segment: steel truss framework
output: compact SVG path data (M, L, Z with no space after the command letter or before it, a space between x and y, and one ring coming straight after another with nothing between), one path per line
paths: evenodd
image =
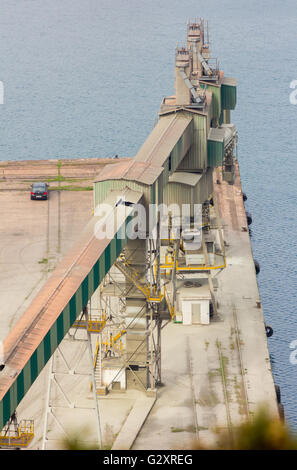
M119 358L118 371L110 382L106 385L106 389L111 389L114 382L116 383L122 371L129 371L143 390L154 389L161 381L161 333L163 318L160 313L163 307L160 280L160 240L147 238L140 247L130 241L128 249L125 249L103 282L103 286L112 285L115 292L114 296L118 298L117 313L112 305L111 296L102 289L101 298L102 308L107 310L107 318L118 319L117 323L123 328L126 336L126 346L130 333L135 333L136 326L142 321L145 326L142 331L143 337L132 351L126 351L122 354L117 354L117 350L112 353ZM130 299L138 299L140 307L137 313L131 318L124 317ZM95 359L96 369L101 370L96 375L101 378L97 388L102 387L102 363L104 359L102 350L99 345L98 355ZM146 369L146 381L138 372L137 368ZM170 318L168 310L165 309L166 319ZM143 359L137 358L141 350ZM144 353L146 357L143 361Z
M161 278L160 259L160 237L158 236L154 239L149 238L140 246L129 241L128 248L124 250L102 283L101 296L101 311L106 311L106 317L111 320L115 327L127 337L134 328L135 324L141 319L145 320L146 327L144 337L132 351L121 354L115 350L115 344L112 344L110 353L118 357L118 371L109 383L104 385L110 390L113 384L118 381L120 374L125 370L131 373L143 390L152 389L162 383L161 366L161 331L167 323L174 319L176 298L176 278L184 275L176 270L179 255L180 239L175 239L172 243L169 233L167 246L172 245L173 259L170 278ZM225 250L220 220L217 208L217 201L213 200L212 204L214 208L215 227L211 226L209 218L203 230L202 245L206 267L209 263L204 233L212 229L218 230L222 255L225 261ZM97 383L97 390L104 387L102 380L102 363L104 359L104 354L101 338L98 342L98 350L94 362L95 370L99 371L95 375L100 379ZM138 298L142 303L139 310L129 322L125 321L125 314L129 299ZM207 272L208 281L215 315L217 313L213 283L211 273ZM147 381L142 380L134 366L147 367ZM144 347L146 352L146 361L137 361L138 352ZM112 295L103 286L112 285L114 291ZM118 298L117 309L111 301L112 296ZM145 251L145 257L140 261L139 251ZM159 225L156 232L159 234Z
M49 417L53 418L58 427L67 438L69 438L68 432L62 422L58 419L56 411L60 408L81 409L91 410L96 414L98 446L102 449L102 440L100 423L99 408L95 387L95 379L94 374L92 346L90 332L86 327L85 330L86 334L84 339L75 337L79 328L74 326L73 333L69 332L50 360L49 365L49 374L45 410L44 424L42 442L42 450L45 450L47 445L50 440L48 437L49 425ZM93 387L93 393L94 407L89 407L80 406L71 400L67 392L60 381L63 376L67 376L74 379L87 376L90 377ZM83 343L83 350L73 365L66 358L61 346L66 343L71 346L77 346L78 342ZM87 352L89 359L89 373L78 372L78 366ZM65 404L60 404L59 400L55 400L53 392L54 387L59 395L63 400ZM58 356L64 365L64 371L60 370L56 365ZM86 307L83 312L84 320L87 324L89 320L88 311Z
M161 331L174 317L174 311L176 299L176 277L184 275L176 272L180 246L180 238L176 239L172 242L169 235L168 246L172 244L173 260L173 266L170 273L170 278L161 278L160 261L160 238L152 239L148 237L140 246L131 241L105 277L98 290L98 308L92 309L91 300L74 326L74 333L68 336L68 341L82 341L76 338L77 331L82 327L86 330L85 348L83 352L89 351L89 358L90 370L88 375L91 379L91 388L93 392L94 404L93 409L97 415L98 438L98 446L102 446L99 411L97 395L112 389L113 384L118 381L120 374L128 371L142 390L154 389L162 383L161 362ZM55 414L55 407L51 397L51 390L55 386L63 398L66 406L71 408L75 407L61 386L58 379L60 373L54 369L54 356L50 363L49 380L43 437L43 448L46 448L48 420L50 416L55 420L59 428L66 434L65 430ZM116 373L108 383L103 381L103 364L107 357L116 358L118 367ZM135 327L141 320L144 325L141 339L133 350L127 348L127 338L130 332L135 332ZM221 226L216 201L214 201L214 211L223 257L225 252ZM131 299L138 299L140 308L130 319L126 317L127 307ZM66 369L66 374L74 375L79 362L70 368L60 346L56 353L60 355ZM211 273L208 273L208 280L215 314L217 313ZM207 250L203 234L202 244L205 261L205 266L209 265ZM97 335L97 345L93 356L91 337L92 333ZM146 370L145 377L138 373L138 368ZM143 352L140 360L138 357L139 351ZM91 314L94 309L98 315Z

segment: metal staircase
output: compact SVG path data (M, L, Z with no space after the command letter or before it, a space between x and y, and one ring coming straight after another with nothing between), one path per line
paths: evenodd
M115 265L127 279L135 285L144 295L147 300L149 299L150 295L150 290L147 284L142 278L140 274L125 260L117 260L116 264Z
M100 349L100 338L101 340L101 354L103 353L107 356L109 351L113 350L115 352L120 356L124 355L123 345L121 340L122 336L128 332L124 330L119 331L115 336L111 334L107 340L103 340L100 335L97 340L97 342L94 354L94 362L93 362L95 381L96 390L97 394L106 393L102 384L101 367L100 361L104 360L99 357Z

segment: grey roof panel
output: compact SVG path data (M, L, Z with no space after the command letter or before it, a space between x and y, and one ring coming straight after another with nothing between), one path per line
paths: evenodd
M135 158L139 162L149 162L154 165L162 166L168 157L173 148L192 120L192 116L181 113L177 113L161 116L157 124L138 152Z
M237 86L237 79L230 77L224 77L222 81L223 86L224 85L231 86Z
M109 180L131 180L148 185L153 184L162 172L163 168L160 166L156 166L149 163L143 162L138 162L134 159L130 161L121 162L114 164L106 165L102 171L98 175L95 180L95 182L99 182Z
M169 183L179 183L195 187L200 180L202 176L203 175L198 173L182 172L174 172L169 178Z

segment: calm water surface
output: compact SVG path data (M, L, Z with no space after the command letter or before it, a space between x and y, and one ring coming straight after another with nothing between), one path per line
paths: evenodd
M252 239L254 255L261 265L261 272L258 278L266 321L275 330L269 344L275 380L280 386L287 419L292 427L297 431L297 366L289 364L290 342L297 338L296 285L296 241L297 223L295 203L296 199L296 129L297 107L289 103L290 82L297 78L297 9L295 0L274 1L210 0L204 2L173 0L38 0L0 0L0 77L5 87L5 104L0 106L0 160L14 160L83 157L133 156L151 131L162 97L174 93L174 52L176 44L185 42L185 20L201 16L209 20L212 51L218 57L226 75L238 78L238 106L232 117L239 131L239 157L243 187L248 196L247 206L253 217Z

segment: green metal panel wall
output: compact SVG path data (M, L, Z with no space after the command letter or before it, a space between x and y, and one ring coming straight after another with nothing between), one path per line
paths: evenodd
M221 126L224 122L224 111L222 108L220 115L219 122L219 126Z
M231 111L229 110L223 110L223 120L224 124L230 124L231 122Z
M210 119L216 119L217 122L219 122L222 107L221 104L221 87L219 86L213 86L215 85L201 83L201 88L205 88L206 85L206 89L212 92L212 100L210 110Z
M90 298L101 282L108 271L122 251L127 242L126 238L122 239L118 237L123 228L127 226L132 217L128 217L116 236L110 243L100 257L96 262L91 270L49 331L33 354L30 359L0 403L0 430L3 428L18 405L52 355L59 344L87 303Z
M164 203L168 205L174 204L178 204L181 210L182 203L183 204L191 204L192 200L192 190L191 186L180 183L168 183L164 192Z
M163 172L151 187L151 203L154 204L161 204L163 201L163 197L164 179L164 175L163 177L164 172ZM168 177L166 181L167 183L168 179Z
M192 121L191 121L183 134L175 145L170 155L171 159L171 168L172 169L168 170L171 175L179 166L190 148L192 143Z
M150 198L150 202L151 204L155 204L156 202L157 197L156 192L156 181L150 188L151 195Z
M171 170L169 170L169 161L173 160L172 159L171 153L168 159L164 162L163 167L164 169L162 173L162 184L163 188L165 188L168 182L169 177L171 172Z
M203 171L207 166L207 117L203 115L194 115L192 122L192 145L184 159L182 161L178 168L180 170Z
M142 184L127 180L108 180L100 182L94 182L94 202L95 208L105 200L110 190L119 190L123 189L127 187L135 191L139 191L144 193L144 199L146 203L150 203L151 193L151 186Z
M222 109L229 110L234 110L236 106L237 96L237 91L236 86L234 86L226 85L222 84L221 89L221 97Z
M194 203L198 204L202 204L208 199L209 199L213 192L213 168L208 168L203 174L201 178L198 183L194 189Z
M213 168L208 168L202 175L196 186L192 187L188 185L181 183L169 183L166 187L164 194L164 203L168 205L174 204L178 204L181 212L182 208L182 204L202 204L212 195L213 191ZM193 210L193 207L190 208Z
M230 124L231 122L231 111L226 109L222 109L220 117L219 123L220 127L222 124Z
M224 143L222 142L213 141L208 139L207 143L208 161L208 166L213 168L222 165L224 154Z

